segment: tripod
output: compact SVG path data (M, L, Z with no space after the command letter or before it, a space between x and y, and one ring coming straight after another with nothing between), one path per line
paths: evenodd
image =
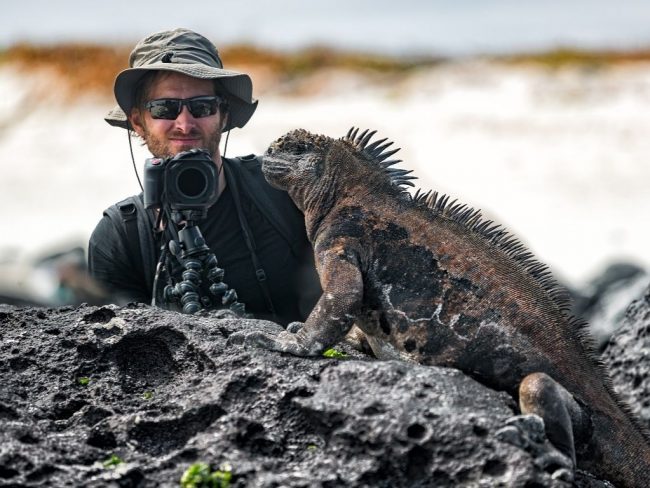
M176 257L182 268L182 281L167 285L163 292L164 302L181 304L183 313L193 314L204 308L224 306L242 317L245 312L245 305L237 300L237 295L236 291L223 282L224 270L218 267L218 260L206 244L199 227L195 223L197 216L192 210L172 211L172 220L176 223L184 222L184 227L178 231L178 241L172 240L168 244L169 252Z

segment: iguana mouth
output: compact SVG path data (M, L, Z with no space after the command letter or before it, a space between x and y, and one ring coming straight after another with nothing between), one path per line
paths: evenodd
M279 184L279 180L290 172L289 166L285 160L277 157L266 154L263 158L262 170L265 178L274 188L281 190L286 190L286 187L284 187Z

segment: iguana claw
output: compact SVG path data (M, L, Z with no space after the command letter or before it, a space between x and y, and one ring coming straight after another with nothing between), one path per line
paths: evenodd
M228 339L228 345L243 345L247 347L257 347L265 349L288 353L299 356L307 356L309 352L306 348L298 342L295 334L287 331L283 331L276 335L258 331L239 331L231 335Z
M288 324L287 328L286 326L286 331L293 334L297 333L297 332L303 328L304 324L304 322L299 322L295 321Z

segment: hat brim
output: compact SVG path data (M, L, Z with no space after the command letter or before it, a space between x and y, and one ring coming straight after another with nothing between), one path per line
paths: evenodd
M114 91L118 106L112 109L105 118L106 122L113 126L131 130L126 114L130 113L134 103L134 96L136 85L145 74L151 71L171 71L176 72L200 79L217 80L222 92L229 101L229 115L228 122L224 128L224 132L236 127L242 128L252 116L257 107L257 100L252 99L252 81L248 75L232 71L211 67L201 64L162 63L149 64L146 68L129 68L118 74L115 82Z

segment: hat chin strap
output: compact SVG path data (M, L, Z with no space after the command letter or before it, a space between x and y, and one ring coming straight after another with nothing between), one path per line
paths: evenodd
M226 155L226 154L228 142L230 131L230 129L229 129L226 134L226 136L224 144L224 150L222 155L225 159Z
M127 120L127 131L126 129L129 146L130 152L130 153L133 165L134 171L140 187L142 191L144 191L142 183L137 170L136 164L134 158L131 135L131 131L129 127L129 123Z

